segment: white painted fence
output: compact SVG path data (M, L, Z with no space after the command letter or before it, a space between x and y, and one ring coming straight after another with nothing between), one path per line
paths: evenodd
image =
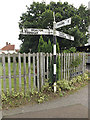
M2 85L1 85L5 93L6 92L8 87L11 93L13 87L15 91L19 90L20 91L23 89L25 93L28 90L32 91L30 90L33 88L35 89L37 86L38 92L43 85L44 85L45 79L48 79L49 75L49 65L51 63L52 57L54 55L47 53L48 54L42 53L36 53L30 54L32 53L24 54L26 53L22 54L18 53L20 54L10 54L6 55L4 54L0 55L0 67L2 71L0 74L0 79L2 83ZM60 62L60 79L64 79L69 80L71 79L71 77L77 76L76 75L84 73L86 68L86 53L60 53L56 55L59 56ZM76 56L79 56L81 60L81 62L78 67L71 67L71 63L78 57ZM49 62L50 60L50 63Z

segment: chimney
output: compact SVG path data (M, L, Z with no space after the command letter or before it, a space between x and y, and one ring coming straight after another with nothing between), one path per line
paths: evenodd
M6 42L6 47L8 44L8 42Z

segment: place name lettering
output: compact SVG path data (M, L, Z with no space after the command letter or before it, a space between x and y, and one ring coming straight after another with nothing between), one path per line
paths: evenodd
M56 25L59 26L65 24L65 22L61 22Z
M73 77L83 74L83 71L78 71L80 72L77 72L70 74L70 77Z

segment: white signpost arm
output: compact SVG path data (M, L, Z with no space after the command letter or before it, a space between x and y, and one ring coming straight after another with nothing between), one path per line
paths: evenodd
M64 26L72 24L71 23L71 18L69 18L64 20L63 20L59 22L57 22L55 28L56 26L56 29Z
M70 40L74 41L74 37L68 34L58 31L56 31L55 27L56 23L54 23L55 34L52 29L37 29L35 28L23 29L23 32L20 32L20 34L27 35L53 35L54 33L54 37L56 34L56 36L64 38Z
M38 29L34 28L30 28L28 29L23 29L23 32L19 33L21 34L26 35L53 35L53 30L51 29Z
M56 31L56 36L70 40L74 41L74 37L68 34L58 31Z

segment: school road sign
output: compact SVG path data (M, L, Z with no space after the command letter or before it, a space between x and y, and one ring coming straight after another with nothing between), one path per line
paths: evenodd
M55 27L56 29L64 26L72 24L71 23L71 18L70 18L63 20L59 22L57 22Z
M53 35L53 30L51 29L38 29L34 28L30 28L28 29L23 29L23 33L22 31L21 34L26 35ZM70 40L74 41L74 37L69 35L62 32L56 31L55 34L56 36L64 38Z

